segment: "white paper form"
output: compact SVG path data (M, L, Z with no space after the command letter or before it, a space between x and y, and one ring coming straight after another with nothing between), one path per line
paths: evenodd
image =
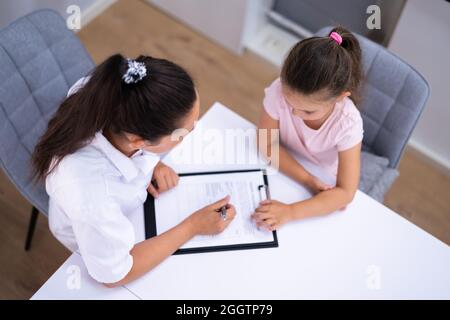
M263 230L259 230L251 219L251 215L255 210L261 200L265 199L265 190L260 190L259 186L264 185L264 179L263 172L258 170L246 172L209 174L181 176L177 187L162 194L155 201L155 216L157 233L161 234L179 223L194 212L230 194L230 203L234 205L236 210L236 217L222 233L215 235L198 235L183 245L180 249L217 246L261 243L274 241L273 233Z

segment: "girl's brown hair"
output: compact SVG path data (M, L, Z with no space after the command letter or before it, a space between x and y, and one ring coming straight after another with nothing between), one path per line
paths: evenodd
M128 61L120 53L110 57L94 69L88 82L74 94L65 99L49 122L46 131L37 143L31 159L33 172L33 177L37 180L44 179L65 156L73 153L84 146L94 137L95 133L101 130L111 131L115 133L126 132L136 135L151 142L156 142L162 137L170 134L181 125L184 118L192 110L196 97L194 82L188 73L181 67L167 60L154 58L147 56L141 56L134 60L145 64L147 75L141 80L135 83L127 83L122 79L128 68Z
M330 98L338 96L345 91L350 91L352 100L356 103L359 101L359 91L362 78L361 55L361 51L359 43L355 36L343 27L335 27L327 37L313 37L305 39L299 42L292 48L283 64L281 75L282 83L292 89L307 95L315 93L325 89ZM333 32L338 33L342 38L342 42L340 45L328 36Z

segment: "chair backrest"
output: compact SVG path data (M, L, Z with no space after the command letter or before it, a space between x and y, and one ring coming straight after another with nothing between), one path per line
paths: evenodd
M48 198L43 184L33 184L31 180L30 157L37 141L47 127L47 123L65 97L70 86L78 79L90 71L94 65L88 53L73 32L68 29L64 20L57 12L50 10L39 10L17 20L0 31L0 164L5 173L21 193L39 210L47 215L48 210Z
M364 82L362 90L362 100L359 106L363 120L364 131L363 150L388 158L390 167L396 168L410 136L424 108L430 92L427 81L410 65L383 47L360 35L356 34L361 46L364 75ZM320 36L326 36L330 31L332 27L325 27L316 33Z

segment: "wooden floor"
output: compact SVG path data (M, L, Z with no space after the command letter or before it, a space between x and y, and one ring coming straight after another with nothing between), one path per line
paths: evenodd
M121 0L115 4L80 31L78 35L97 64L111 54L118 52L130 57L134 57L142 53L173 60L188 69L194 76L200 92L203 112L215 101L220 101L254 123L261 109L264 88L277 76L278 70L269 64L248 53L238 57L159 11L141 1L133 0ZM30 210L30 206L13 187L4 175L0 175L0 299L17 298L29 298L51 275L69 255L68 251L53 238L48 229L47 220L42 216L40 217L32 248L29 252L24 252L23 247ZM400 176L386 197L386 205L406 218L450 245L450 178L407 149L400 165Z

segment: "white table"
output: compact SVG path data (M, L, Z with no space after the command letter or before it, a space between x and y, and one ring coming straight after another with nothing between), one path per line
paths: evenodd
M359 298L365 299L450 298L450 247L363 193L358 191L353 201L345 210L322 217L300 221L286 225L278 231L279 247L275 248L171 256L156 268L131 284L115 289L107 289L90 279L78 254L73 254L33 297L33 299L72 298L121 299L266 299ZM209 147L204 133L213 128L222 132L229 128L255 128L252 124L217 102L202 118L196 130L180 145L163 160L180 172L233 169L260 166L256 164L231 165L218 163L219 155L208 151L193 164L179 163L179 154L187 155L192 145L200 141L195 155ZM272 198L289 203L310 197L308 191L280 173L269 175L269 181ZM130 215L135 228L138 242L144 239L143 216L142 209ZM74 265L80 268L80 289L68 288L68 268ZM329 182L333 180L306 162L299 160L316 175ZM227 154L234 153L227 143ZM254 152L255 146L249 148Z

